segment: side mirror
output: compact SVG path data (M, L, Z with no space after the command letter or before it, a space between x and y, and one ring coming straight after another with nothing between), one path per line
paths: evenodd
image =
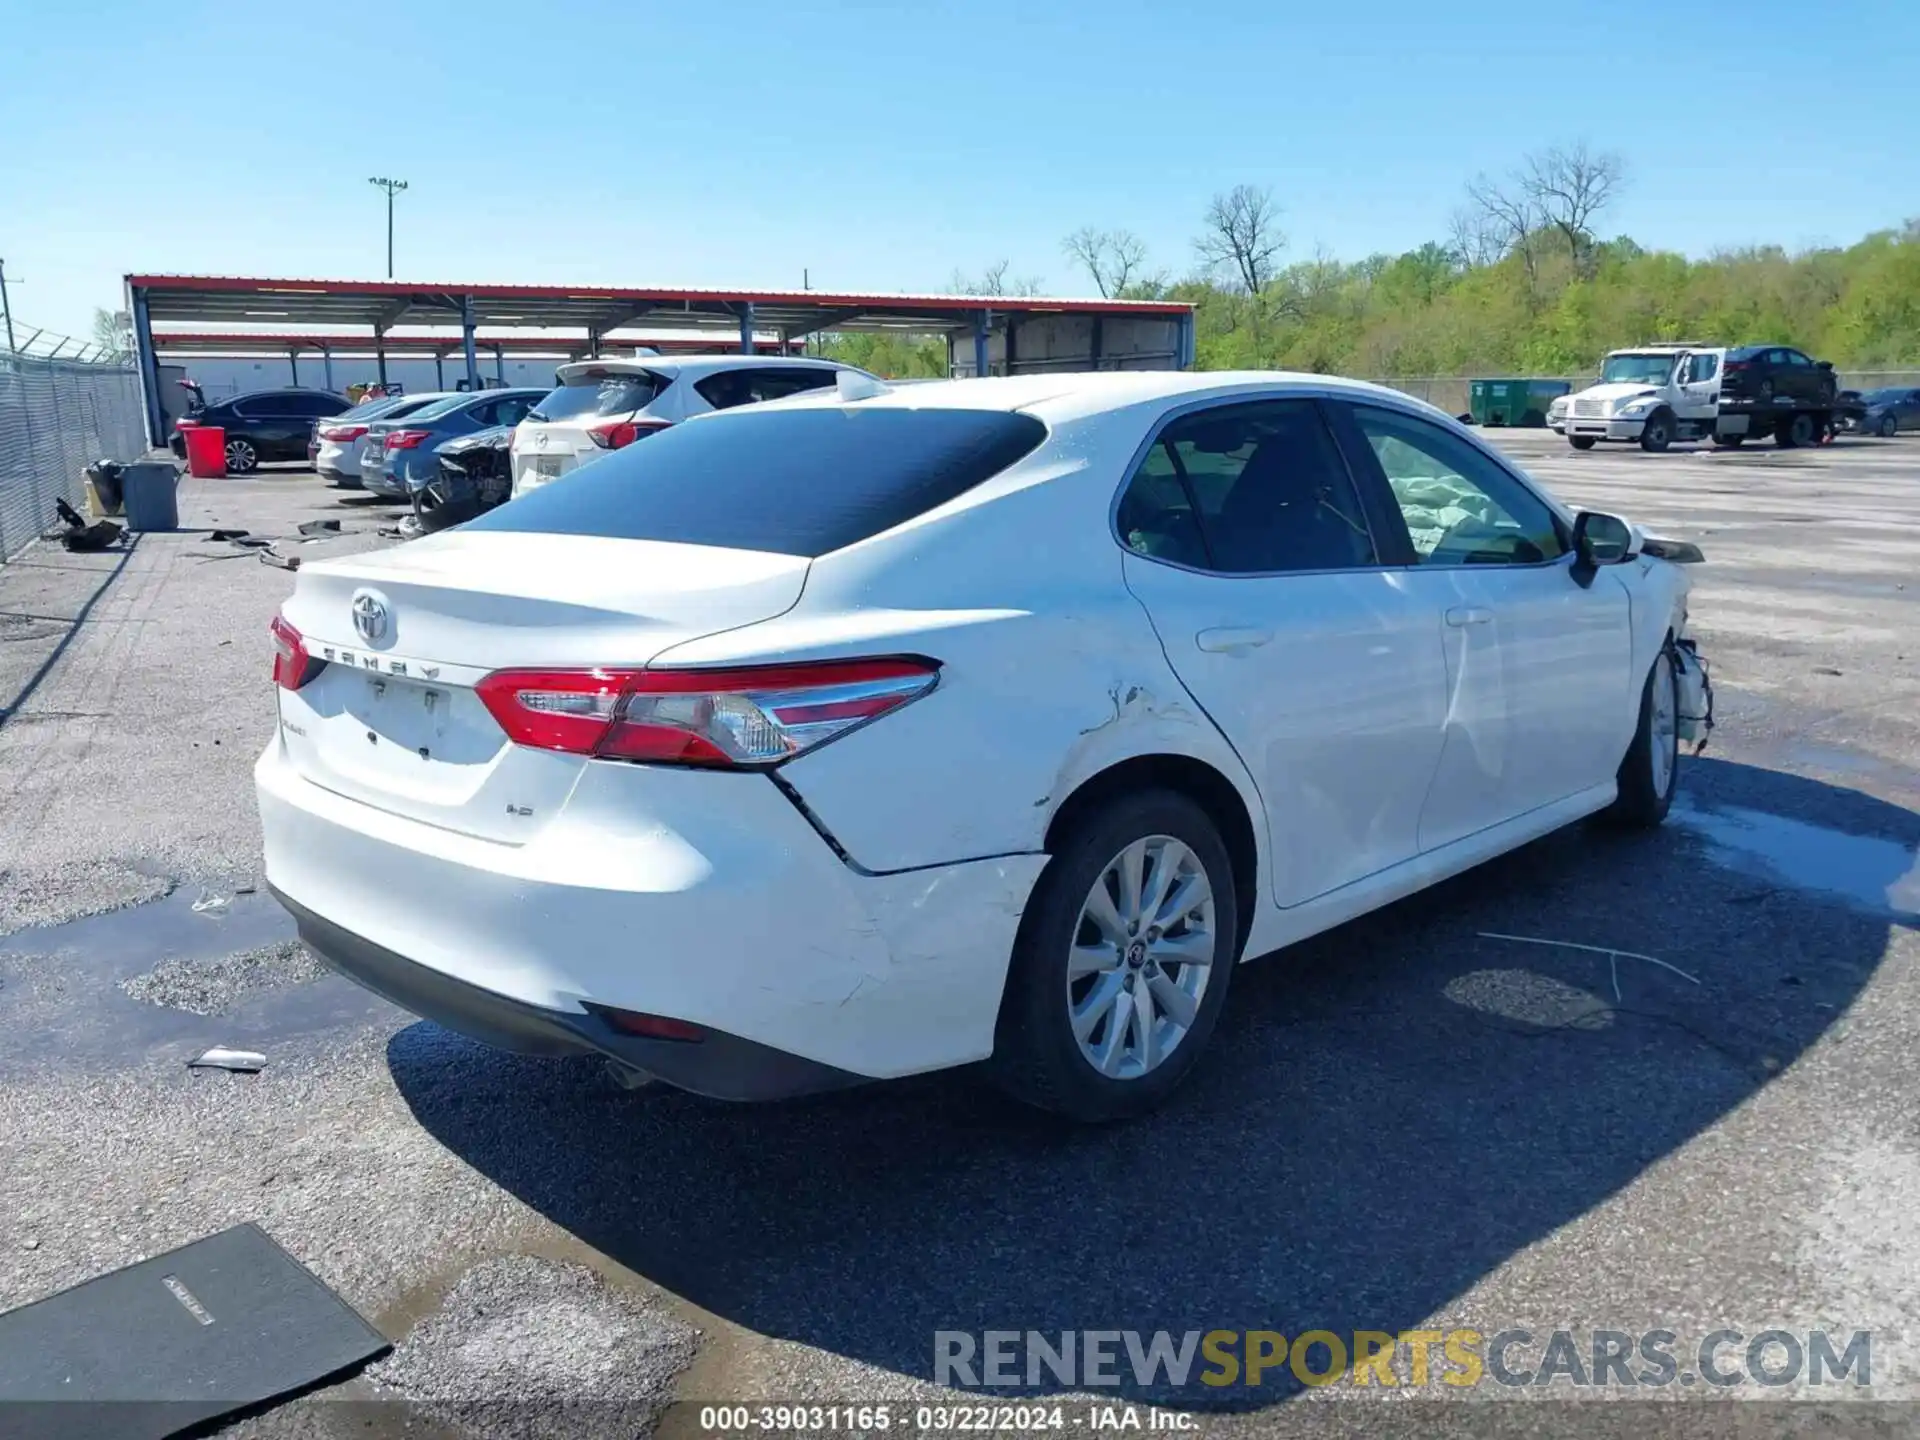
M1578 560L1585 566L1597 566L1618 563L1630 558L1633 548L1633 534L1631 526L1621 518L1606 513L1582 511L1577 515L1573 535L1573 546Z

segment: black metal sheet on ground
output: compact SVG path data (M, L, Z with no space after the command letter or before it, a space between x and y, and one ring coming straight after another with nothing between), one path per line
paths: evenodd
M254 1224L237 1226L0 1315L0 1433L8 1437L104 1437L108 1440L154 1440L282 1400L358 1368L391 1349L385 1338Z

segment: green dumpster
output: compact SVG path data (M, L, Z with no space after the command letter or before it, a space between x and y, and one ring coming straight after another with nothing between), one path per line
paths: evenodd
M1554 398L1570 393L1571 387L1568 381L1539 378L1488 378L1471 380L1469 386L1469 411L1475 423L1486 426L1544 427L1547 407Z

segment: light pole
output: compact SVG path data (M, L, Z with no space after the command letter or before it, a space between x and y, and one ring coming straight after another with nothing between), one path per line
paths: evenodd
M387 278L392 279L394 274L393 255L393 201L395 193L408 189L407 181L371 176L368 182L386 191L387 203Z
M16 350L9 298L7 292L7 282L4 271L4 261L0 259L0 313L4 313L5 326L8 350L12 351ZM14 284L21 283L16 280Z

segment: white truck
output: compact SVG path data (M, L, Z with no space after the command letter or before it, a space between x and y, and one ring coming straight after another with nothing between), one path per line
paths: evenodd
M1682 343L1662 343L1609 352L1598 383L1551 402L1546 422L1575 449L1588 450L1602 440L1639 443L1644 450L1659 452L1678 441L1711 440L1716 446L1735 447L1750 439L1771 436L1783 447L1814 443L1827 434L1837 404L1831 367L1806 359L1800 352L1779 346L1730 347Z

